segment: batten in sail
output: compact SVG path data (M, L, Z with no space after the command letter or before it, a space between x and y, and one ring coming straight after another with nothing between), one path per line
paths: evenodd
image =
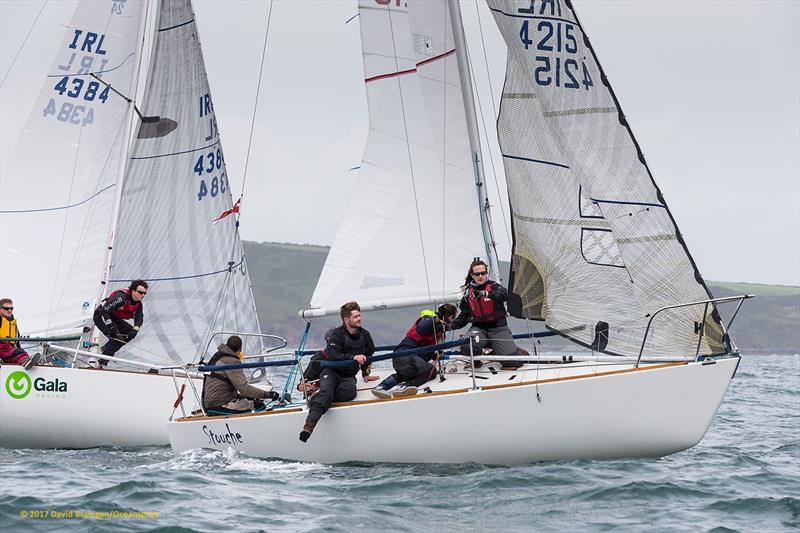
M548 2L487 0L508 48L507 73L497 131L506 169L514 234L511 289L516 296L510 311L519 317L545 320L547 326L580 343L602 351L634 356L638 353L650 314L665 306L708 299L709 295L638 147L569 2L562 0ZM722 353L722 327L713 305L703 328L703 305L660 313L649 333L645 352L663 355L691 355L699 345L702 353Z

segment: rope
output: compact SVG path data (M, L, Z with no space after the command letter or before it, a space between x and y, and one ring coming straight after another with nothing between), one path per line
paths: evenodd
M258 106L260 90L266 53L267 43L271 20L271 16L273 5L273 0L270 0L262 52L257 88L252 117L248 142L242 186L240 197L244 196L245 185L248 174L249 160L251 150L254 127Z

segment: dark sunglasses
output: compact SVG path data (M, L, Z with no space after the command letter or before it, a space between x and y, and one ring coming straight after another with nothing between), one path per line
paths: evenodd
M479 272L472 272L472 275L475 276L483 276L487 275L488 272L486 271L483 271Z
M8 311L13 311L14 307L2 307L3 310Z
M142 295L146 295L147 293L147 291L143 291L135 290L133 291L136 292Z

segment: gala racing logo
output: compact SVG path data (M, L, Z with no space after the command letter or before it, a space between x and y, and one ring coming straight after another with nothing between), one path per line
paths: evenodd
M65 398L64 393L69 389L67 383L58 379L50 380L41 377L31 380L31 378L25 371L15 371L8 376L5 383L5 387L6 391L11 398L18 399L23 399L27 397L33 389L38 392L37 397L54 398Z
M17 399L22 399L29 395L32 388L32 382L30 376L26 373L22 371L15 371L10 374L7 379L5 385L6 390L10 397Z

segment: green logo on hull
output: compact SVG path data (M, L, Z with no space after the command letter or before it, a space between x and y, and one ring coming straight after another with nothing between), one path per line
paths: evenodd
M29 394L32 388L32 384L30 376L23 371L15 371L10 374L7 379L5 385L6 390L10 397L17 399L23 399Z

